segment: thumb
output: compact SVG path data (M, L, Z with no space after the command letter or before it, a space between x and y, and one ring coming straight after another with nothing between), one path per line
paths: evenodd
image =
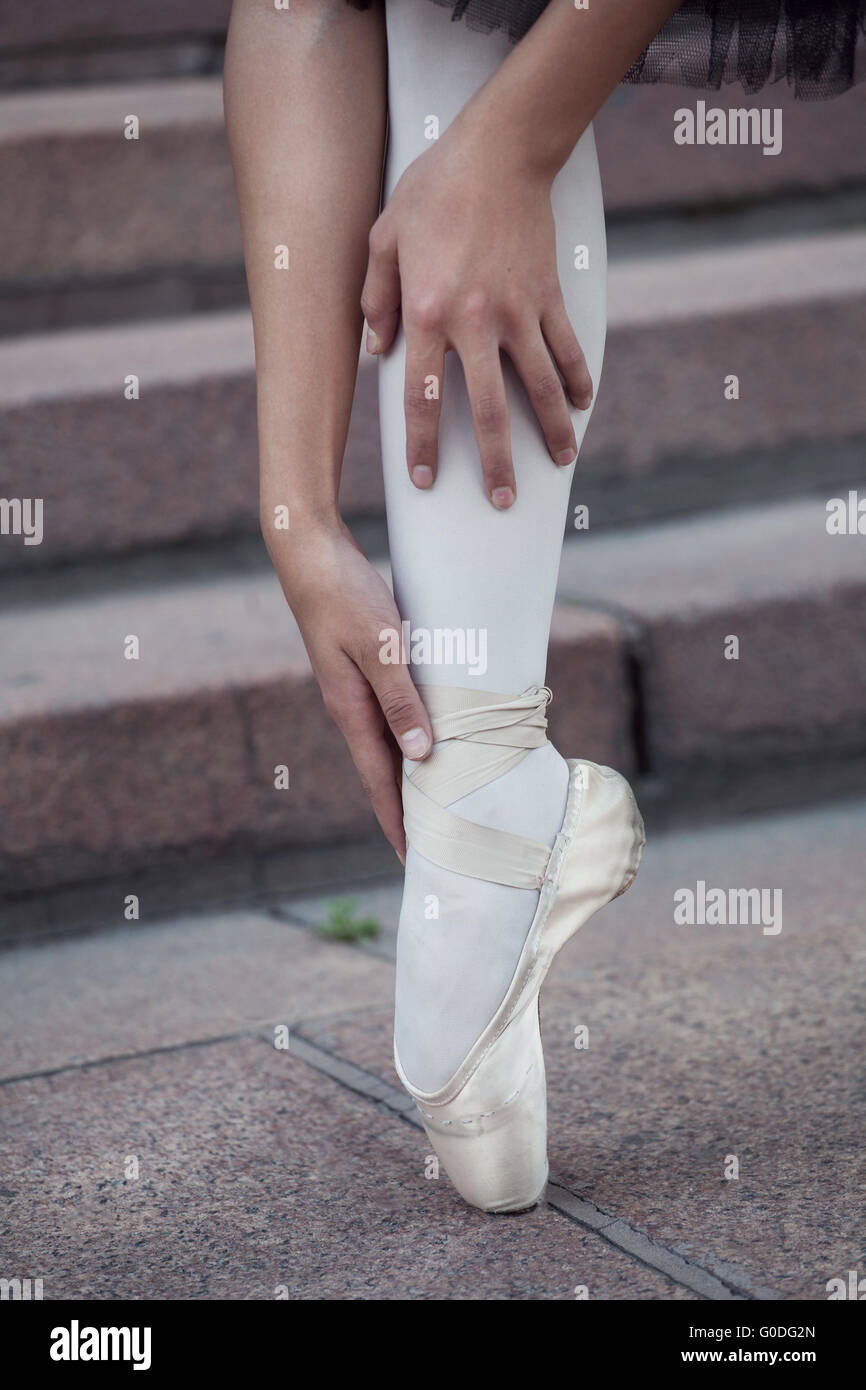
M368 352L377 355L388 350L396 335L401 303L401 289L395 241L377 222L371 231L369 241L370 251L367 271L360 302L369 330L366 344Z
M433 741L430 717L406 666L401 664L384 664L379 660L378 651L370 664L376 669L365 670L364 674L372 687L387 723L403 755L411 760L420 761L427 757L432 748Z

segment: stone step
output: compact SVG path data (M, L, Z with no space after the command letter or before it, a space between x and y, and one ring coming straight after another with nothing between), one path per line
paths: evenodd
M866 232L847 231L617 260L609 268L609 336L598 400L576 476L573 501L588 506L593 530L724 504L841 486L860 477L866 433L866 401L860 377L866 282ZM23 536L0 535L0 568L32 571L35 566L256 532L257 521L256 447L252 333L247 310L36 335L0 343L0 496L43 498L44 532L41 545L25 545ZM362 352L341 495L348 518L380 516L383 509L375 362ZM140 380L140 400L124 399L124 379L132 373ZM739 400L725 400L724 383L730 373L740 378Z
M375 825L339 734L325 714L297 631L271 575L248 575L75 598L0 613L0 757L5 773L0 794L2 890L25 913L27 898L110 878L133 894L143 875L170 871L188 878L191 863L204 864L216 884L234 858L375 841ZM829 535L824 501L809 497L635 529L626 535L575 535L565 546L548 677L556 695L551 711L550 737L564 751L620 767L654 798L717 800L720 787L729 801L755 774L769 771L777 798L789 775L817 768L810 794L846 787L866 756L865 535ZM139 660L125 660L123 647L132 634L139 639ZM275 789L275 768L289 768L289 790ZM739 642L738 660L725 659L733 637ZM340 849L328 861L332 881ZM300 887L288 873L282 890Z
M564 547L559 589L561 599L604 606L630 628L639 665L644 757L655 773L669 782L716 776L721 768L737 779L759 765L863 758L866 746L866 464L859 487L834 499L808 497L665 522L604 536L583 535ZM831 533L831 516L837 510L845 517L846 534Z
M67 323L181 312L190 307L242 302L244 291L238 218L223 123L220 78L210 76L16 91L0 96L0 182L16 194L0 208L0 258L3 298L0 332L36 331ZM609 220L657 211L694 213L709 206L736 210L758 199L762 204L794 196L807 199L866 184L866 151L849 134L866 116L866 90L859 88L830 103L795 103L787 95L773 93L785 114L782 153L767 159L757 146L681 146L673 143L674 111L693 95L676 88L633 89L620 87L597 118L596 129ZM140 139L124 139L124 120L131 114L140 118ZM138 7L125 7L133 23Z
M118 5L115 0L82 0L72 7L64 0L43 0L38 9L25 5L7 5L0 12L0 46L7 51L108 44L121 41L184 36L226 30L232 0L140 0L134 5Z
M861 126L866 108L866 91L860 86L829 102L796 102L781 83L755 95L746 95L735 86L717 93L672 86L621 86L613 93L594 123L607 210L631 214L652 209L727 207L753 199L764 200L795 195L816 196L863 181L866 170L866 151L852 149L851 131ZM684 107L694 111L699 100L710 107L781 109L782 148L778 155L765 156L757 145L679 145L674 142L675 112Z
M240 263L240 234L223 121L221 83L219 78L183 78L173 80L14 92L0 97L0 170L5 186L16 188L16 198L4 200L0 223L4 294L26 286L50 287L93 278L106 282L131 272L142 274L183 267L200 275ZM140 128L139 139L124 138L126 117L137 116Z
M0 761L5 769L0 796L0 896L124 875L133 893L136 872L196 855L212 861L219 876L223 858L370 838L376 826L343 741L322 706L299 634L272 573L129 590L0 612ZM566 609L557 616L550 670L570 699L560 702L554 727L569 748L580 738L588 756L630 768L629 702L619 630L613 618ZM139 660L125 659L125 644L132 635L139 640ZM275 789L275 768L288 767L289 789Z
M159 79L221 72L231 0L140 0L134 5L118 5L112 0L83 0L72 6L61 0L48 0L36 10L26 5L0 6L0 90Z

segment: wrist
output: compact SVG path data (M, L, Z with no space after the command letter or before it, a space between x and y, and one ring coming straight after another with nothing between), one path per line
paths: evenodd
M495 182L502 177L514 174L549 188L558 172L569 156L571 149L559 148L561 143L550 139L549 134L532 123L522 119L520 113L481 88L464 106L448 130L463 146L477 150L478 161L485 171L485 176Z
M278 541L283 537L301 544L317 537L341 532L345 527L334 502L310 503L305 501L297 504L293 502L262 502L259 516L262 533L268 545L274 538Z
M340 468L328 468L300 474L296 468L288 469L284 462L270 464L262 457L260 464L259 511L260 528L267 544L273 539L292 538L302 541L306 535L339 531L343 526L338 507Z
M308 572L316 557L326 553L330 543L344 534L346 529L334 503L310 503L306 500L298 504L264 501L260 505L260 526L265 545L272 562L282 578L298 573Z
M313 611L332 588L334 575L338 568L337 556L345 545L346 528L338 517L336 524L324 524L319 518L311 519L305 516L293 519L291 531L272 531L265 539L268 554L290 608L300 624L304 612Z
M261 528L266 547L273 562L282 569L308 568L314 558L327 552L329 546L335 541L345 537L347 529L338 514L326 517L321 514L292 509L288 527L275 523L274 517L268 513L261 517Z

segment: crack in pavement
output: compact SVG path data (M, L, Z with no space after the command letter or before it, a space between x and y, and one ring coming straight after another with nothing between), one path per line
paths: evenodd
M694 1260L670 1248L624 1220L604 1211L551 1176L546 1193L547 1205L639 1263L703 1298L718 1301L782 1300L784 1296L777 1291L754 1285L748 1273L726 1264L727 1278L721 1278ZM300 1031L304 1024L285 1024L285 1020L262 1019L238 1031L154 1047L139 1051L70 1062L51 1068L0 1078L0 1087L161 1055L252 1038L272 1043L262 1028L276 1021L289 1028L289 1054L424 1132L414 1100L396 1086L315 1044ZM328 1019L343 1018L344 1014L330 1014Z
M704 1299L720 1301L780 1300L784 1296L773 1290L754 1286L748 1273L730 1265L728 1277L723 1279L695 1261L675 1251L624 1220L602 1210L551 1176L546 1193L546 1202L565 1217L593 1233L618 1250ZM414 1102L406 1093L362 1068L335 1055L293 1029L289 1048L291 1054L350 1089L388 1109L423 1132L423 1125Z

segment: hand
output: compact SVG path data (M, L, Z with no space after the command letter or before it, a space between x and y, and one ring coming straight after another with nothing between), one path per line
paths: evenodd
M431 487L436 473L440 399L428 399L427 380L435 376L441 397L445 352L454 348L462 361L487 494L498 509L512 505L516 494L506 397L499 352L505 350L524 382L555 465L568 466L576 458L576 442L565 393L554 363L563 375L572 405L586 410L592 401L592 381L564 306L557 273L554 220L550 200L551 176L508 161L507 153L458 118L435 143L407 168L369 235L370 258L361 303L369 326L368 351L385 352L392 345L401 316L406 340L405 409L408 470L416 487Z
M294 530L284 544L269 538L269 550L288 602L298 623L327 710L341 730L382 829L402 862L406 863L401 788L401 754L418 761L426 757L432 746L432 731L429 717L406 665L380 662L383 629L401 631L399 614L390 590L341 522L338 526Z

